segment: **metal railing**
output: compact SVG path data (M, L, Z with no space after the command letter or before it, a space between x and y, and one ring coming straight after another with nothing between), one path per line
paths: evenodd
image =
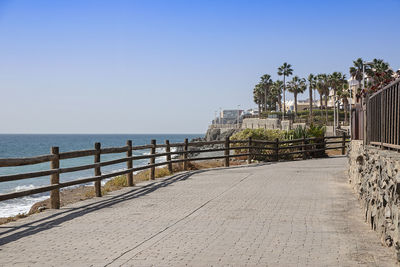
M400 149L400 79L398 79L370 96L367 103L367 108L366 133L367 137L366 142L368 144L379 146L383 149Z

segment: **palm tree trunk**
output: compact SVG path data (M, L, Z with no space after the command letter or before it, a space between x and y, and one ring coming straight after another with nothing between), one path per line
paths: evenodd
M322 109L323 101L323 94L320 94L320 108L322 111L323 107Z
M295 91L294 96L294 101L295 103L294 102L295 106L295 114L297 117L297 94Z
M334 113L333 111L334 114L334 131L336 131L336 127L338 126L336 122L337 122L336 109L336 91L334 90L333 102L334 106L333 104L334 110L333 109Z
M313 102L312 93L312 88L310 84L309 91L309 102L310 100L309 105L309 118L311 124L313 120L312 107Z
M323 111L322 107L323 99L323 95L322 94L318 94L320 95L320 107L321 119L322 121Z
M344 97L343 99L344 111L344 115L345 117L344 116L345 124L349 123L348 122L348 101L347 97Z
M261 105L259 100L258 103L258 114L259 116L257 117L261 118Z
M265 105L264 110L266 113L267 109L267 88L265 88L264 91L264 99Z
M285 75L283 75L284 81L283 96L283 120L285 117L286 110L285 95L286 88L285 81Z
M327 109L328 98L327 94L324 95L325 99L325 107L326 121L326 125L328 122L328 107Z
M279 92L278 99L279 111L282 112L282 97L280 93Z

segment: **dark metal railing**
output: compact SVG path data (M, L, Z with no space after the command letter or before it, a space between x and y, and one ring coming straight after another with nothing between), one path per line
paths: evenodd
M366 123L367 143L373 145L380 146L381 148L392 149L400 149L400 79L398 79L370 96L367 103L367 119Z

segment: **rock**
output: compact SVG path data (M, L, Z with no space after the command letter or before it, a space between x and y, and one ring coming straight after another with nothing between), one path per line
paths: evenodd
M380 235L380 239L383 244L389 247L395 247L398 260L400 261L400 211L400 174L398 170L400 169L400 154L396 151L385 151L369 146L363 146L362 141L351 141L349 152L349 168L348 170L349 180L354 190L358 195L367 221L376 232Z
M393 243L393 242L392 238L388 235L389 236L386 236L385 240L385 244L389 247L391 247Z
M225 140L226 137L230 137L231 136L237 132L241 131L237 129L222 129L216 128L218 129L208 129L205 136L205 141L212 141L221 140Z

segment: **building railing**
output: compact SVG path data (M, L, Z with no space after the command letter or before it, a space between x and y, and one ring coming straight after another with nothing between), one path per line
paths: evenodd
M366 143L388 149L400 149L400 79L397 80L370 96L367 103L366 137L367 135Z
M240 129L242 124L242 123L237 123L233 124L213 124L209 125L209 128L212 129Z
M50 208L60 208L60 189L66 187L94 182L95 193L97 197L101 197L101 180L126 174L127 186L133 186L133 172L150 169L149 179L155 180L155 167L167 165L168 171L173 174L173 163L183 163L183 169L188 171L188 163L192 161L224 159L224 166L229 167L231 158L245 158L250 164L252 159L272 161L277 161L290 155L302 155L303 159L319 156L329 149L341 149L344 156L348 135L339 136L316 138L307 138L285 141L276 140L272 141L254 140L250 138L246 140L231 140L202 142L188 142L188 138L182 143L171 144L167 139L164 144L156 144L156 140L152 140L150 145L132 146L132 140L126 141L126 146L118 147L102 148L100 143L95 143L94 149L65 152L60 152L58 147L51 147L51 154L26 158L6 158L0 159L0 167L13 167L50 162L50 169L48 170L0 176L0 183L46 176L50 176L50 185L23 191L0 194L0 201L17 198L50 191ZM80 171L89 169L93 169L94 176L66 182L60 182L60 174ZM92 155L95 163L71 167L60 168L60 161L73 158L87 157ZM102 175L101 167L123 163L126 162L126 169ZM189 158L189 154L210 152L222 151L225 155L207 157ZM101 154L126 153L126 157L101 162ZM150 149L150 155L132 156L132 151ZM149 165L134 167L133 161L144 159L149 159ZM154 162L157 157L166 157L166 161L158 163ZM165 148L165 153L156 153L156 148ZM172 159L172 155L180 155L179 159ZM171 152L172 147L181 148ZM194 150L189 150L189 147L194 147ZM209 146L204 149L200 148L204 146ZM235 149L235 153L229 153ZM335 141L331 139L340 139Z

